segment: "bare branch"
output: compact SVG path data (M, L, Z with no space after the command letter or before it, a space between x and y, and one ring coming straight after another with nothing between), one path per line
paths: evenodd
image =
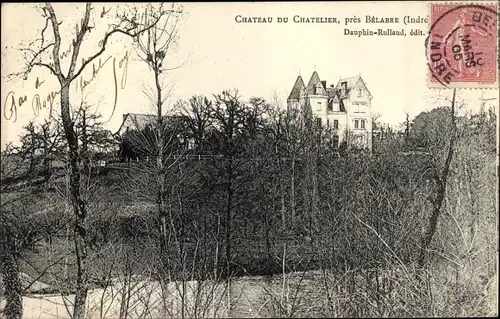
M106 34L102 42L102 46L100 50L95 54L89 58L85 60L81 66L75 74L68 77L70 82L77 78L82 73L86 66L93 62L97 58L105 52L107 44L109 39L113 34L118 33L134 38L155 27L160 20L163 15L170 13L177 12L174 10L170 10L161 13L151 24L147 26L143 29L135 32L131 32L135 29L137 29L138 25L135 21L135 19L130 20L123 18L123 21L131 24L132 26L128 28L123 29L117 28L113 30Z
M45 6L49 13L49 17L51 21L54 33L55 41L53 51L53 56L55 68L54 74L57 76L59 81L61 82L66 79L61 72L61 65L59 55L61 43L61 37L59 29L59 25L57 21L56 15L52 6L48 1Z
M54 75L59 76L59 74L55 72L57 71L53 69L50 65L43 63L34 63L33 66L39 66L44 67L50 70Z
M71 60L70 67L67 78L71 78L73 74L75 69L76 63L79 53L79 51L85 35L88 30L88 26L90 15L91 8L91 4L89 1L86 5L86 8L84 18L81 26L80 27L80 31L76 31L77 33L76 38L73 42L73 47L74 47Z

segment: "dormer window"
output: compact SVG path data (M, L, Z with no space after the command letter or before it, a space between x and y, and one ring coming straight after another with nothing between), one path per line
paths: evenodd
M316 94L322 94L322 88L321 84L318 84L316 87Z
M343 94L345 94L347 90L347 82L342 82L341 85L341 89Z

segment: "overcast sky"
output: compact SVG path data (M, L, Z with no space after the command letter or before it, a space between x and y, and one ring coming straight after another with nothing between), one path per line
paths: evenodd
M366 15L381 17L427 16L429 8L426 2L383 2L280 3L183 3L185 13L179 27L180 35L179 47L171 57L170 66L183 65L166 75L166 83L175 85L169 103L198 94L210 95L226 89L237 88L245 99L257 95L271 100L275 92L285 101L300 71L306 84L315 69L321 79L327 81L327 85L336 84L339 78L361 74L373 96L372 110L381 114L381 120L395 125L405 120L405 111L412 117L435 106L433 97L450 95L450 90L427 90L427 71L424 44L425 36L409 36L411 28L428 29L428 24L412 25L368 25L364 23ZM33 113L31 101L37 92L42 99L58 88L55 78L45 69L36 68L27 81L6 79L4 75L22 70L22 59L18 48L34 40L44 27L44 20L32 4L10 4L2 4L2 146L9 141L16 141L20 128L32 119L39 120L48 115L48 109L42 110L37 118ZM114 56L119 81L126 78L124 89L118 88L117 105L114 114L105 127L115 132L121 123L123 114L128 112L143 113L150 112L149 102L142 91L152 80L152 73L135 56L130 40L116 36L101 60ZM74 85L72 103L78 103L82 98L82 90L87 103L96 106L107 120L111 115L114 99L113 62L111 57L93 82L83 90ZM62 51L69 47L75 24L83 17L84 4L53 4L61 24L63 43ZM80 56L88 57L98 49L97 45L109 23L109 14L99 18L104 5L95 3L95 27L86 39ZM400 30L405 28L407 37L387 36L357 37L344 35L344 28L359 30L367 27ZM461 90L457 96L466 100L469 109L478 110L480 96L487 98L498 97L498 90ZM28 102L19 107L16 121L5 119L5 98L11 90L17 99L26 94ZM305 17L335 17L340 20L339 24L293 23L294 15ZM235 23L236 15L247 17L273 17L273 23ZM361 17L362 24L344 26L345 17ZM125 62L120 69L119 62L129 53L127 75L123 74ZM83 72L83 79L92 78L92 67ZM289 17L288 23L276 23L277 17ZM45 82L35 90L36 77ZM105 4L105 10L116 7L120 4ZM54 111L60 107L56 96ZM498 100L489 103L498 105Z

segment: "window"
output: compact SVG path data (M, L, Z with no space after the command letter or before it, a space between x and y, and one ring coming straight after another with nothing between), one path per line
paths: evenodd
M326 123L327 125L327 127L330 127L330 123L328 118Z
M328 111L333 111L333 101L329 101L331 102L328 102L327 107L328 107Z
M316 87L316 94L322 94L322 89L321 84L318 84Z
M361 129L365 129L365 120L361 120Z
M355 120L354 123L354 128L357 129L359 128L359 120Z
M344 94L347 90L347 82L342 82L341 84L341 88Z
M337 135L333 135L332 138L332 146L335 150L336 149L339 147L339 136Z
M321 110L321 102L317 102L317 110Z
M316 124L319 128L320 126L321 128L322 122L321 118L317 117L319 118L316 118Z
M358 91L358 97L362 97L362 88L359 88Z
M338 120L334 120L333 127L334 129L338 129Z

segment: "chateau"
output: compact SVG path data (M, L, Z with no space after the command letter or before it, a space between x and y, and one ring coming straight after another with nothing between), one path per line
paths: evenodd
M288 108L305 108L313 117L316 125L330 127L335 134L333 138L334 143L338 148L344 141L348 147L363 148L372 150L372 128L371 105L372 96L360 75L347 78L341 78L336 85L331 84L328 88L326 81L322 81L315 70L306 86L299 74L287 100Z

